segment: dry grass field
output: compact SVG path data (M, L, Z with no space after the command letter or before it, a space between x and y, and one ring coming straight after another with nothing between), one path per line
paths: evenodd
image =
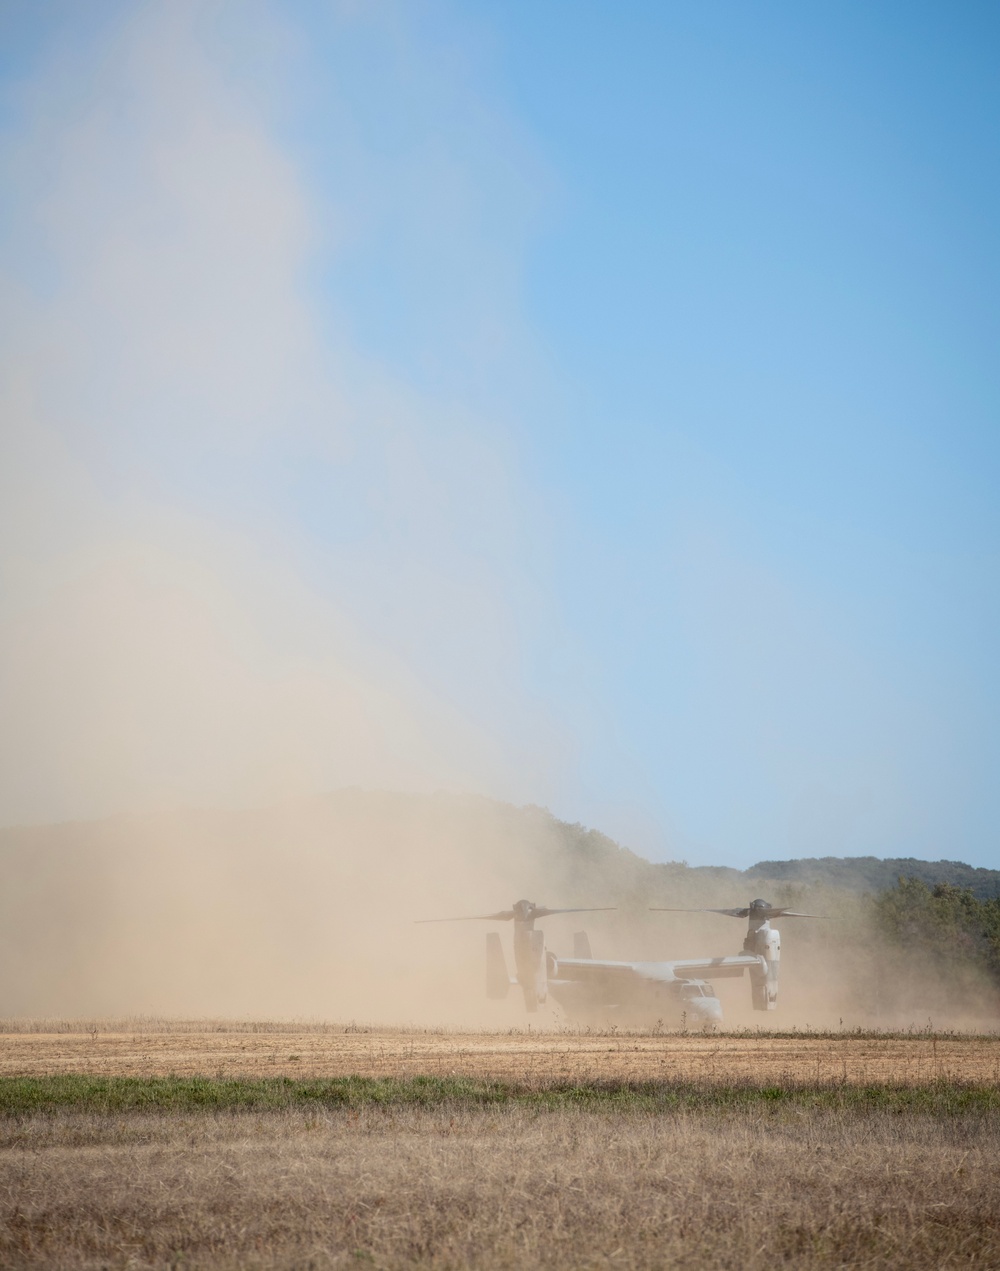
M3 1267L273 1269L346 1267L531 1268L1000 1267L1000 1037L834 1035L828 1036L462 1033L310 1026L94 1022L88 1029L7 1024L0 1034L0 1261Z
M611 1032L513 1030L502 1032L370 1028L366 1026L213 1022L172 1023L154 1020L24 1024L9 1022L0 1028L0 1075L42 1075L69 1072L111 1076L206 1075L220 1077L460 1076L514 1081L677 1080L828 1081L916 1083L938 1080L1000 1082L1000 1035L930 1034L897 1035L872 1033L811 1034Z

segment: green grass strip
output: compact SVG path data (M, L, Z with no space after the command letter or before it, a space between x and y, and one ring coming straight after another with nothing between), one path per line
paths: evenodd
M946 1115L1000 1110L1000 1091L995 1084L939 1081L918 1085L819 1083L756 1085L750 1083L620 1082L524 1084L453 1077L290 1079L231 1079L200 1077L109 1077L65 1075L59 1076L0 1078L0 1116L11 1117L36 1113L83 1112L100 1114L271 1111L314 1108L411 1107L530 1107L541 1110L578 1109L600 1112L669 1112L776 1108L826 1109Z

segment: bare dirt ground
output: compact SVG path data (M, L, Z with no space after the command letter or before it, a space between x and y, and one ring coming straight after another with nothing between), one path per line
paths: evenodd
M453 1075L513 1081L678 1080L839 1081L922 1084L929 1081L1000 1082L1000 1035L826 1036L591 1034L517 1031L506 1033L399 1030L269 1025L281 1031L242 1031L239 1026L180 1024L119 1025L107 1032L96 1023L87 1031L6 1031L0 1032L0 1076L71 1073L117 1076L307 1077Z

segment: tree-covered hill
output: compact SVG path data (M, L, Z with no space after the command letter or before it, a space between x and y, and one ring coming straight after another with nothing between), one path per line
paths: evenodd
M980 901L969 890L942 883L929 887L917 878L901 878L895 887L881 893L876 902L876 912L882 932L899 947L921 952L942 966L958 973L973 967L981 971L996 985L1000 985L1000 896Z
M979 900L988 900L1000 896L1000 870L974 867L959 861L941 860L932 862L908 858L879 858L868 856L844 858L831 857L759 862L746 871L744 877L784 881L800 885L823 885L863 892L878 892L894 886L900 877L917 879L928 887L943 885L969 890Z
M832 857L761 861L744 871L724 866L690 866L683 862L652 864L597 830L555 819L545 808L507 808L507 812L520 823L545 821L551 830L551 839L560 853L585 872L595 872L606 883L616 878L626 887L680 887L686 892L715 895L721 888L731 890L735 902L759 888L782 883L796 888L825 888L875 894L894 887L900 878L916 879L929 888L943 885L970 891L977 900L986 901L1000 896L1000 869L977 868L956 860L923 861L914 858Z

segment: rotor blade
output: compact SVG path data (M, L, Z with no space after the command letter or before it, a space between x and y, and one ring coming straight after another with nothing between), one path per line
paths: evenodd
M535 918L540 918L556 914L568 913L591 912L606 912L614 910L617 907L596 907L574 908L564 908L562 909L541 907L534 910L532 916Z
M506 910L497 913L485 915L468 915L456 917L433 919L413 920L417 923L433 923L459 921L475 921L479 920L496 921L506 921L514 919L514 912L511 910Z
M741 916L751 915L756 918L767 920L788 916L815 918L825 918L829 916L803 913L780 907L769 907L755 906L741 912Z
M755 916L767 920L780 917L791 916L827 919L829 916L804 913L787 909L774 907L756 907L752 911ZM651 907L650 912L711 912L739 918L746 918L750 916L751 908L731 909L697 909L655 908Z
M659 912L716 913L739 918L747 918L750 912L748 908L734 909L697 908L693 909L687 908L664 907L650 907L650 912Z

